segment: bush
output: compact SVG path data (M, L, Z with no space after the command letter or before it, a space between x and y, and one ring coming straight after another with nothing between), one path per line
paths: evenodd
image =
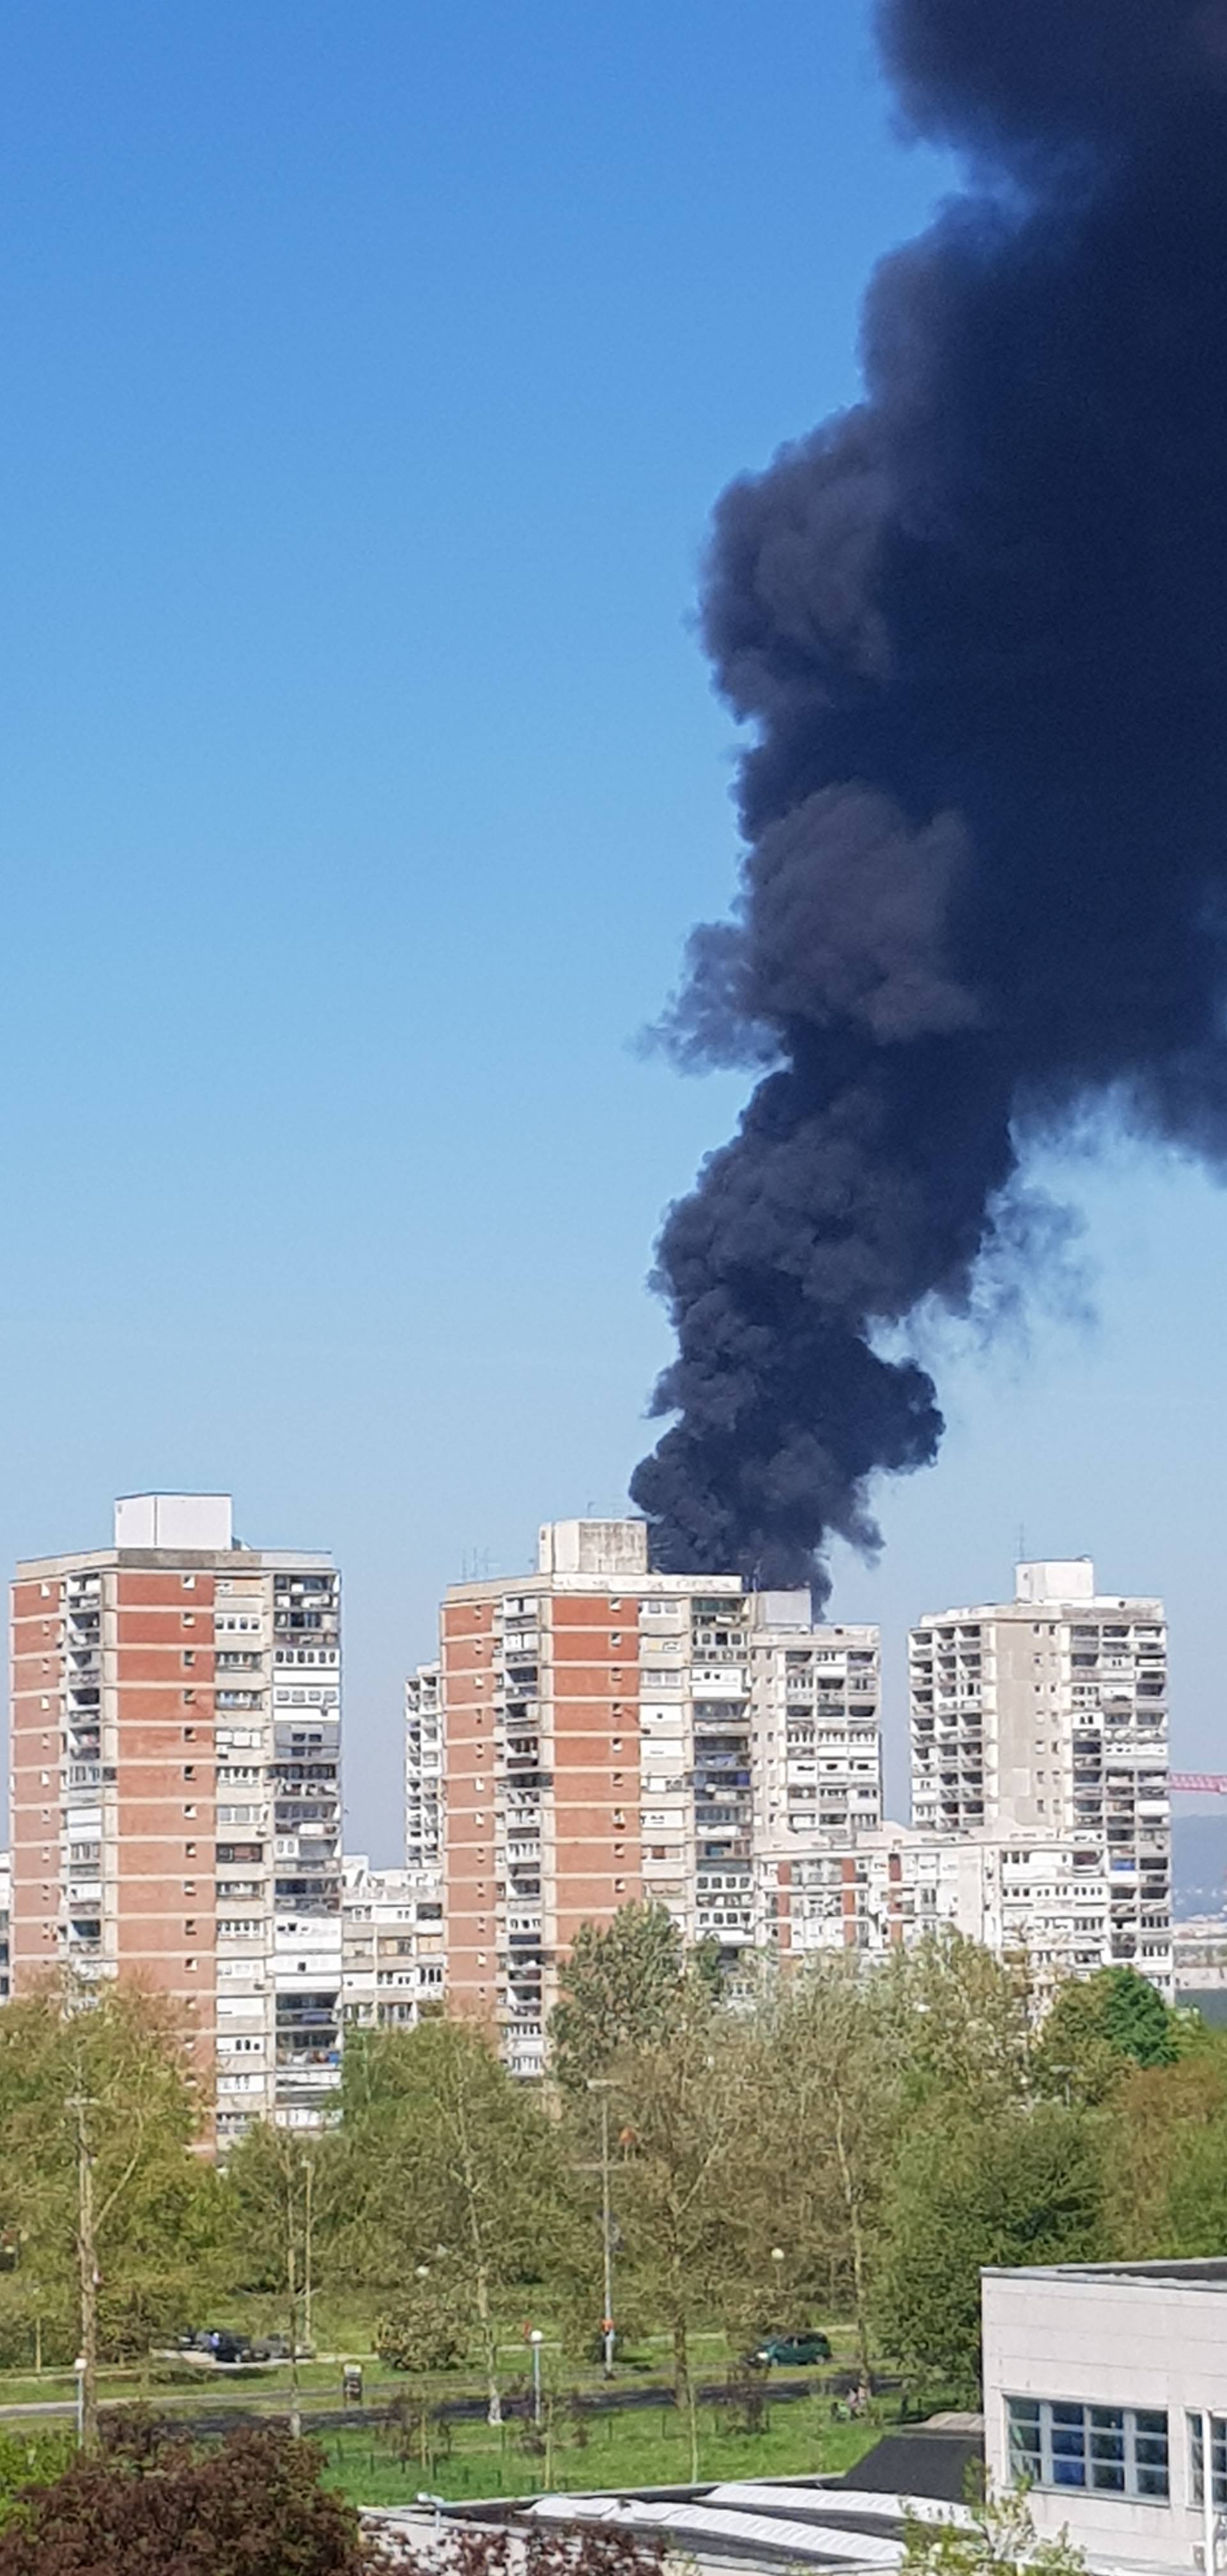
M19 2517L0 2530L0 2576L101 2576L139 2568L142 2576L215 2576L240 2567L250 2576L374 2576L380 2556L363 2534L358 2513L320 2484L321 2457L314 2447L270 2426L244 2427L209 2449L180 2440L156 2419L135 2409L128 2423L109 2421L105 2446L99 2455L80 2458L52 2483L27 2489Z
M433 2274L415 2283L377 2322L374 2335L375 2351L394 2369L416 2373L449 2368L467 2357L469 2337L464 2305L456 2284Z

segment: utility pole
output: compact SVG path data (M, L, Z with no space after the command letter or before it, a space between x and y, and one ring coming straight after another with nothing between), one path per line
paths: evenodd
M589 2079L588 2090L599 2092L601 2099L601 2156L600 2163L602 2206L603 2281L603 2310L602 2325L604 2377L612 2379L616 2338L613 2303L613 2228L610 2184L608 2095L610 2079Z
M66 2099L66 2106L75 2116L77 2151L77 2249L79 2282L78 2435L80 2448L90 2450L96 2445L98 2422L97 2389L97 2298L99 2279L97 2266L94 2212L93 2169L87 2115L91 2102L81 2089Z
M313 2212L312 2208L314 2157L309 2147L306 2151L304 2179L304 2292L303 2296L304 2342L309 2349L313 2347L312 2314L313 2284Z
M291 2396L290 2433L296 2438L301 2434L301 2419L297 2320L298 2304L295 2232L294 2181L294 2142L290 2136L286 2141L285 2179L286 2185L286 2269L289 2317L289 2351Z

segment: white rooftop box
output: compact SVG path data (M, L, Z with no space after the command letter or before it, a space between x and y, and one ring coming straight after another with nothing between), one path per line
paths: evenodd
M228 1494L141 1494L117 1499L114 1511L114 1543L117 1549L156 1549L172 1551L226 1552L232 1548L232 1500Z
M640 1518L610 1520L583 1519L544 1524L539 1531L538 1572L545 1574L570 1574L629 1579L641 1577L648 1572L647 1523Z
M1090 1603L1095 1597L1094 1566L1092 1558L1082 1557L1074 1560L1028 1561L1016 1565L1016 1601L1027 1604Z

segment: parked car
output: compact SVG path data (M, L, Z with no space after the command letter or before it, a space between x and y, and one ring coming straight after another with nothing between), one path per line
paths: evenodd
M772 2337L756 2348L751 2357L759 2366L808 2367L832 2360L831 2344L824 2333L815 2331L800 2335Z
M211 2357L215 2363L231 2365L248 2361L251 2356L250 2341L245 2337L228 2330L214 2329L199 2331L187 2338L182 2348Z

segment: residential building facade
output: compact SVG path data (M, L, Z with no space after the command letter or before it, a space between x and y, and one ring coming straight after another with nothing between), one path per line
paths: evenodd
M1065 1837L1016 1831L1012 1836L982 1828L944 1835L888 1823L879 1828L801 1851L784 1844L762 1852L757 1869L759 1938L785 1962L832 1950L880 1958L946 1926L1025 1967L1034 2010L1041 2014L1060 1983L1111 1963L1109 1890L1103 1863Z
M629 1520L545 1524L533 1575L451 1586L442 1608L439 1692L443 1796L440 1826L449 1989L457 2002L496 2021L515 2071L539 2073L558 1966L582 1922L605 1922L632 1897L664 1903L690 1942L710 1933L734 1951L755 1939L754 1852L763 1837L876 1825L881 1814L877 1631L813 1627L808 1595L748 1592L738 1576L667 1576L648 1568L646 1524Z
M1112 1962L1133 1965L1169 1997L1172 1991L1171 1884L1166 1624L1159 1599L1098 1595L1089 1559L1019 1564L1014 1602L929 1614L912 1630L909 1655L913 1823L944 1835L963 1836L984 1829L1009 1837L1056 1837L1070 1844L1072 1869L1104 1876L1108 1893L1108 1955Z
M229 1496L142 1495L117 1503L113 1547L24 1562L12 1587L11 1680L12 1981L17 1992L54 1967L83 1978L141 1975L173 1998L202 2088L215 2085L219 2144L259 2115L309 2127L325 2116L339 2080L341 1973L340 1786L340 1580L328 1556L251 1549L234 1540Z
M405 1832L406 1862L409 1870L438 1870L441 1859L442 1733L441 1668L438 1661L418 1666L406 1683L405 1730Z
M343 2015L346 2028L401 2028L414 2026L427 2010L442 2008L445 1982L441 1895L437 1879L414 1869L373 1869L365 1856L346 1856L343 1867Z

